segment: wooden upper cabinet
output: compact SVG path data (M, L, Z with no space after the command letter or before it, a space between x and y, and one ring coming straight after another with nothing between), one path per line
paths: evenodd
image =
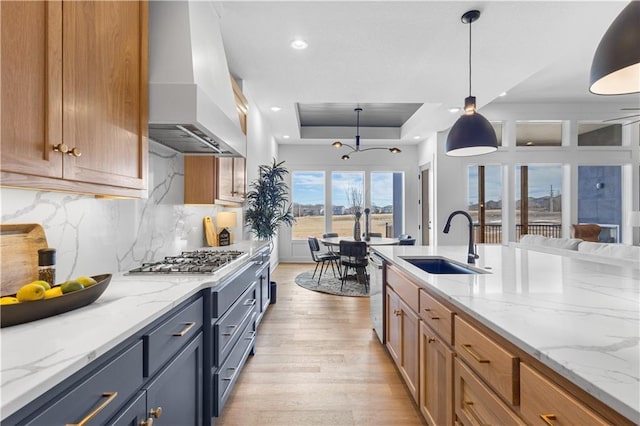
M62 87L61 83L62 61L61 51L62 35L59 30L62 20L61 2L37 2L1 1L0 5L1 51L1 107L0 146L2 171L58 178L62 178L62 154L53 152L52 147L62 142L61 112L62 104Z
M216 180L216 158L212 156L184 156L184 204L214 204L216 196L216 190L215 186Z
M147 102L148 6L146 2L121 1L97 2L90 1L4 2L0 2L2 26L2 128L0 144L2 149L2 184L22 187L92 193L101 195L144 196L147 183L148 142L147 137Z

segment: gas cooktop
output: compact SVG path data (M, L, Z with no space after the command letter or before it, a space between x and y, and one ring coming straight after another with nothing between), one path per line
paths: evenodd
M143 263L140 267L130 270L128 274L211 274L223 267L229 264L245 252L232 250L197 250L195 251L184 251L181 255L175 256L168 256L159 262Z

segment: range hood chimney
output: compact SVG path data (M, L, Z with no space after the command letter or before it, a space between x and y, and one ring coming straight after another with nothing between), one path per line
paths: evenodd
M149 132L150 138L179 152L187 154L203 154L221 156L246 156L246 138L241 129L236 107L219 24L219 14L213 2L207 1L151 1L149 5Z

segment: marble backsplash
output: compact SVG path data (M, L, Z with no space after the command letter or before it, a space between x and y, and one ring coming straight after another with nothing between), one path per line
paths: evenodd
M165 256L178 254L182 250L199 248L205 245L202 221L204 216L215 216L220 209L236 211L240 222L241 209L231 209L218 206L183 205L184 168L182 155L151 141L149 160L149 190L147 199L101 199L90 196L65 193L0 188L0 201L1 223L39 223L44 227L49 247L57 248L57 282L81 275L93 275L128 271L142 263L161 259ZM231 231L238 239L243 233L239 225Z

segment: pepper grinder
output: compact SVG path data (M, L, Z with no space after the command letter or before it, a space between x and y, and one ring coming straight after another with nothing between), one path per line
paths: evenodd
M52 248L44 248L38 250L38 274L39 280L46 281L51 286L55 286L56 272L56 249Z

